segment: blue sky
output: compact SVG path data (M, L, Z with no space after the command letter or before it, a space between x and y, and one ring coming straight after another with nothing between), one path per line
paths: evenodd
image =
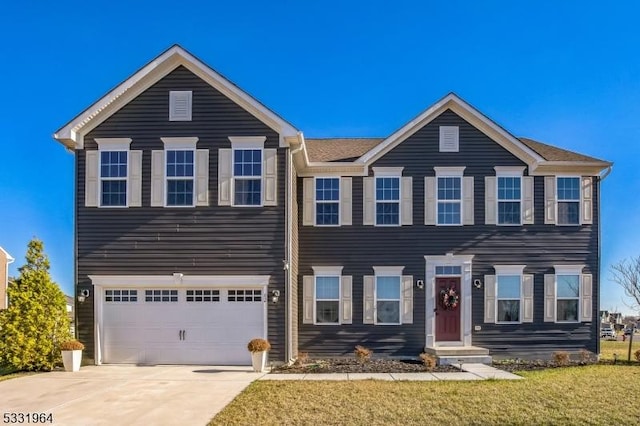
M293 1L201 2L130 1L80 2L42 0L6 3L0 15L0 72L5 102L0 105L2 164L0 171L0 244L17 259L10 272L17 276L17 266L23 264L27 243L34 235L42 239L51 261L53 278L70 294L73 287L73 156L51 138L53 132L169 46L177 42L304 131L307 137L352 136L386 136L452 90L517 136L525 136L614 162L614 171L602 184L602 308L629 312L622 302L622 291L608 279L610 265L640 252L640 174L638 170L640 151L640 33L637 29L638 3L632 0L604 4L596 1L543 1L529 2L493 1L361 1L297 2Z

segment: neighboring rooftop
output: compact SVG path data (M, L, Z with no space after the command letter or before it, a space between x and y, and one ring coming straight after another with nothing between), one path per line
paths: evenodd
M310 138L306 138L305 141L310 162L352 161L360 157L383 141L386 138Z

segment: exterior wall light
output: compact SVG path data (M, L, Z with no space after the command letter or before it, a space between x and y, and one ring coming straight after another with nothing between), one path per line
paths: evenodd
M275 304L276 303L278 303L280 295L280 291L278 290L272 290L270 293L271 302Z

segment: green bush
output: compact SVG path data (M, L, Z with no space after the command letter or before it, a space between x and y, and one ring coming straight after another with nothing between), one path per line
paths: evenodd
M0 364L12 369L29 371L50 370L61 360L60 347L61 343L72 339L64 294L52 280L49 273L49 261L43 250L43 242L35 238L27 245L26 264L19 269L20 275L7 289L9 304L8 308L0 313Z

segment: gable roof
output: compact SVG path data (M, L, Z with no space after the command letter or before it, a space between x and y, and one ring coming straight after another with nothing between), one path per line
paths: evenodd
M385 138L307 138L305 140L309 162L320 162L343 161L354 160L360 157L382 142Z
M174 45L139 70L126 80L121 83L58 130L53 137L70 149L82 149L85 135L136 97L179 66L183 66L212 86L281 135L281 146L286 146L285 138L297 135L298 130L285 120L223 76L178 45Z
M520 141L536 152L546 160L551 161L596 162L603 162L605 161L578 153L553 146L531 139L520 137Z

